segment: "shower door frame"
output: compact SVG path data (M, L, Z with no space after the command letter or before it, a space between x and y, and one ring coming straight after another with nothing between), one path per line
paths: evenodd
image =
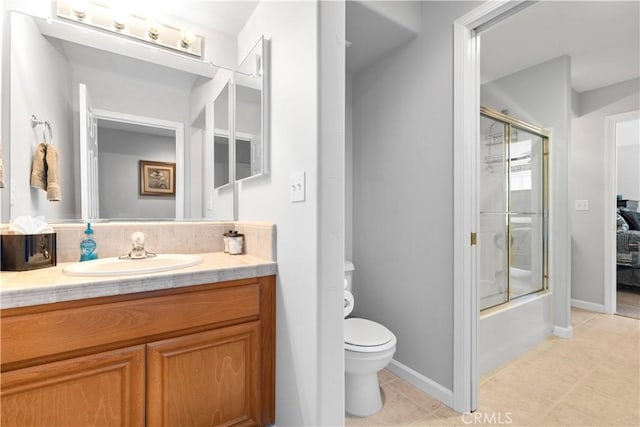
M505 213L507 215L505 244L506 266L505 276L506 280L506 301L479 310L487 310L507 304L519 298L544 292L548 290L548 280L549 276L548 269L548 211L549 189L548 185L549 177L549 146L550 132L546 129L535 126L503 113L480 105L479 115L493 120L497 123L504 125L503 138L503 143L507 151L505 158L506 166ZM510 215L514 214L511 210L511 185L510 181L511 171L511 156L510 147L513 142L511 137L513 129L525 131L542 139L542 223L542 285L541 289L517 296L512 298L510 288L511 276L507 273L511 265L512 246L511 241L511 226ZM532 146L531 158L534 155Z

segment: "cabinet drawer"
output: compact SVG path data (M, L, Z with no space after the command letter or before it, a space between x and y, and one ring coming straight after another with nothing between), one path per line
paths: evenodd
M130 343L146 337L154 337L173 332L241 319L257 319L259 315L260 289L258 283L244 285L166 295L42 312L3 317L1 327L2 365L122 342Z

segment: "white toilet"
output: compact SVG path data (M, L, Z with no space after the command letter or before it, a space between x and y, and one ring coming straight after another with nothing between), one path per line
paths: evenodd
M382 409L382 400L377 373L388 365L395 352L397 340L394 334L381 324L369 320L358 318L346 318L353 309L353 297L351 293L351 284L354 267L350 261L345 261L345 321L344 325L345 353L345 409L348 414L359 416L369 416Z

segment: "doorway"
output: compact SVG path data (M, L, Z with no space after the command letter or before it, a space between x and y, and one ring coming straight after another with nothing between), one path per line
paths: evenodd
M184 218L184 130L182 123L112 111L102 110L93 108L90 95L86 85L79 83L80 160L81 190L81 218L86 221L104 218L100 208L100 185L99 172L100 168L98 154L99 150L98 133L99 123L106 124L110 130L131 131L139 133L142 128L148 133L166 137L174 141L175 158L174 187L175 199L173 210L176 216L171 218L179 220ZM138 168L131 168L133 173L127 186L136 190L140 184L136 175ZM116 145L129 145L131 141L124 141ZM138 160L152 160L142 158Z
M640 198L640 173L637 168L640 163L640 110L611 116L605 119L606 138L605 143L605 166L607 181L605 188L605 276L605 312L629 317L640 318L640 262L638 255L640 236L639 223L635 220L640 216L638 202Z
M525 297L526 302L511 302L519 305L517 310L505 310L480 316L479 273L482 268L476 232L482 232L480 189L481 149L480 139L481 119L479 113L482 81L480 71L480 32L493 28L495 23L503 24L503 20L530 6L530 2L509 2L497 4L483 4L454 23L454 288L454 400L457 410L472 410L477 408L480 375L493 364L503 362L541 341L550 334L569 338L572 334L570 315L571 249L568 197L568 178L570 110L569 58L561 55L551 60L541 59L520 69L496 76L484 83L494 82L501 78L500 91L495 91L494 101L482 103L498 111L507 108L513 111L514 116L550 130L553 156L549 163L548 234L553 237L548 250L549 291ZM529 328L526 334L510 335L508 340L494 338L499 335L494 331L506 331L507 326L518 320ZM524 323L527 316L534 316L535 322ZM539 63L550 73L540 72ZM517 92L509 91L515 85ZM498 344L509 347L498 348ZM502 49L502 63L505 55ZM537 99L534 105L530 99Z

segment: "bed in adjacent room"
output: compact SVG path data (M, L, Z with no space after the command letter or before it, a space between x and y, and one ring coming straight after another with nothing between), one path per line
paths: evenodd
M640 260L639 256L640 238L640 213L623 208L618 209L617 220L617 250L616 254L617 270L617 285L640 287Z

